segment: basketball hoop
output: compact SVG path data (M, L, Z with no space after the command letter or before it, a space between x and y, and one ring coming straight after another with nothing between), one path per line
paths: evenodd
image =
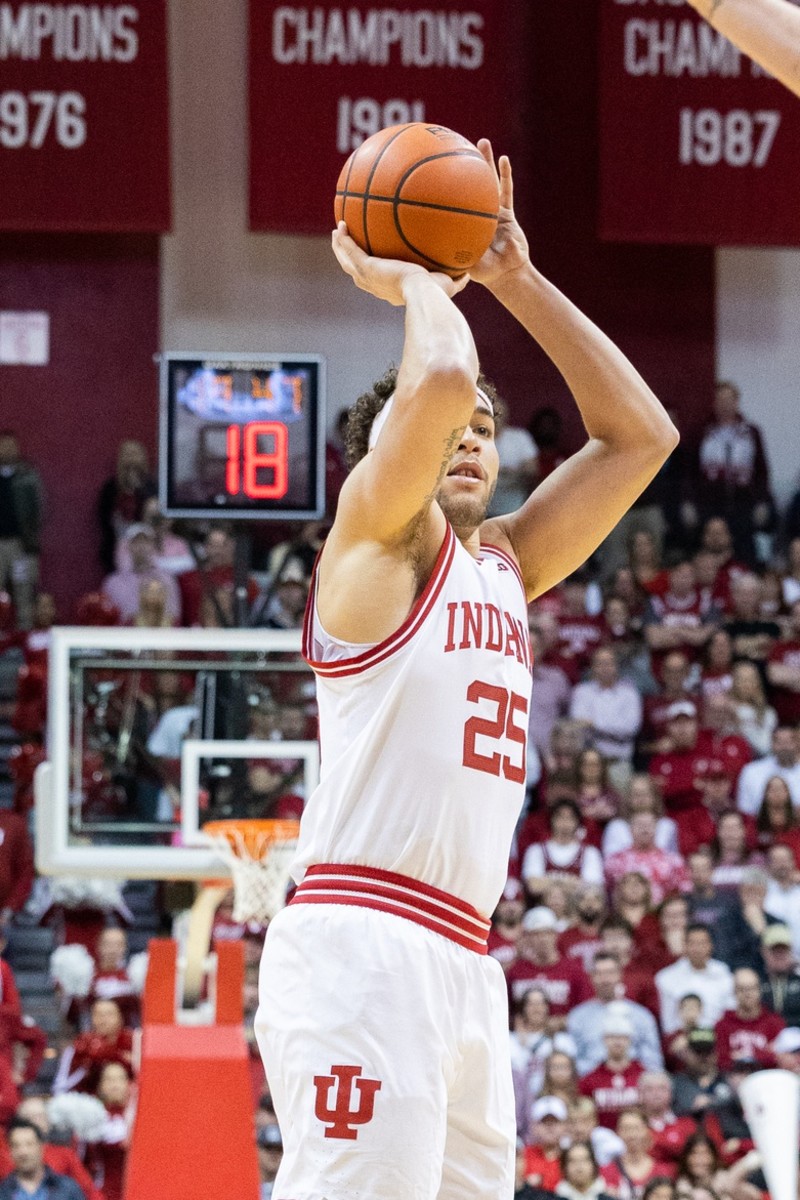
M284 906L290 866L296 848L300 824L297 820L229 819L209 822L203 826L203 835L230 867L233 879L234 895L233 917L235 921L255 920L265 924Z

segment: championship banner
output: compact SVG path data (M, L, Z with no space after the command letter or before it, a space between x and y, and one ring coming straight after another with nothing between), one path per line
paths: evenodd
M0 230L162 232L170 227L170 183L166 0L142 0L125 4L0 3Z
M643 242L794 246L800 244L800 107L794 97L680 0L601 0L600 98L600 236L608 240Z
M250 228L287 233L324 234L332 230L335 184L344 161L364 139L385 126L415 121L429 121L452 128L474 142L481 136L491 137L497 152L508 152L519 113L519 77L524 65L524 5L517 0L446 0L437 8L412 0L397 5L351 0L347 4L327 3L289 5L271 0L250 0Z

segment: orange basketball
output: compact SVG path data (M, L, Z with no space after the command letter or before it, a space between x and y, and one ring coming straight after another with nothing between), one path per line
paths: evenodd
M479 260L493 239L498 220L499 196L496 175L476 147L460 134L438 125L417 122L384 128L367 139L347 160L338 179L334 208L336 222L344 220L353 239L370 255L412 262L455 276L464 273Z

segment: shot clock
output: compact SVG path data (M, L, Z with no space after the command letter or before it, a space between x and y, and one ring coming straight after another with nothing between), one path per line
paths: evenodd
M162 510L170 517L249 519L314 519L325 514L324 360L321 356L300 354L265 356L169 353L160 357L160 462L159 493Z

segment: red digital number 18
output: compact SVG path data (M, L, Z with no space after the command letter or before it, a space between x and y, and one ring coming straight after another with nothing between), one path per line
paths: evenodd
M226 490L231 495L239 495L242 490L248 498L255 500L276 500L284 497L288 489L288 429L283 423L275 421L250 422L243 427L235 424L228 426L226 438ZM272 472L272 482L260 482L258 472L266 469ZM272 450L259 449L259 438L272 438Z

